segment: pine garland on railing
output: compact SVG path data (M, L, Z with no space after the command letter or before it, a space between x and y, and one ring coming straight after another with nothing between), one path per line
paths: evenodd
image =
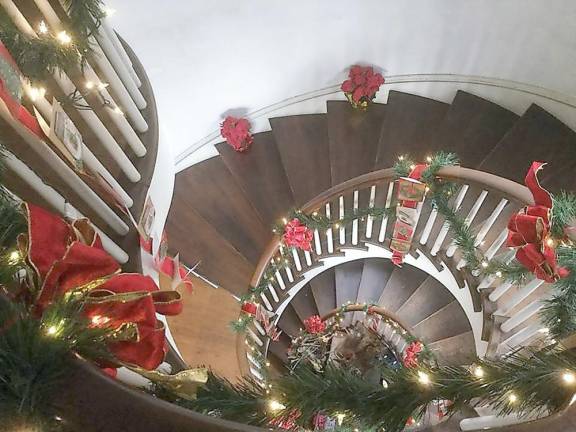
M69 32L56 35L51 33L45 24L37 37L24 33L15 26L10 17L4 9L0 7L0 40L6 47L13 57L24 76L33 82L43 81L59 70L65 70L74 65L80 64L91 51L91 46L89 38L98 28L105 14L100 0L66 0L65 8L70 18L69 23Z
M419 419L431 402L446 400L451 402L449 415L465 406L490 404L501 415L533 416L550 414L566 407L573 396L576 384L576 357L572 352L554 349L535 352L515 353L505 359L493 360L479 359L471 366L422 366L412 369L407 368L393 369L384 366L381 371L385 385L369 382L353 371L328 364L321 372L308 365L300 367L269 382L269 392L252 381L243 381L236 386L212 374L206 389L199 391L195 402L175 401L183 406L230 420L263 426L277 423L281 419L291 417L299 426L310 427L314 416L319 412L335 417L339 414L345 414L346 422L353 425L359 423L371 428L395 432L403 430L410 418Z

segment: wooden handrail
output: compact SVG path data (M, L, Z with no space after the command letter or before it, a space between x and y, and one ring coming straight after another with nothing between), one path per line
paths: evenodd
M510 200L518 202L523 205L534 203L532 195L527 187L508 179L485 172L458 166L442 167L438 172L438 177L465 183L475 184L500 193ZM394 179L395 175L392 167L368 173L346 181L327 190L310 200L301 208L302 212L307 213L318 210L324 204L350 190L356 190L371 186L375 183ZM251 286L257 286L269 262L277 252L280 244L280 236L274 236L264 251L257 265L251 281Z
M406 329L408 328L396 314L385 309L379 306L373 305L369 307L370 312L391 320L398 324L398 326L408 334L412 334ZM321 316L321 320L325 321L335 316L341 312L359 312L366 311L366 305L362 304L350 304L340 308L335 308L325 314Z

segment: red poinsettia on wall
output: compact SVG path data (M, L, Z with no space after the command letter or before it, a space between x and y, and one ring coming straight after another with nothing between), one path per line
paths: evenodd
M367 109L368 105L374 98L380 87L385 81L383 76L379 72L374 72L373 67L355 65L350 68L348 79L342 83L341 88L354 108L362 109L363 110Z
M238 152L243 152L247 150L253 142L253 138L250 132L251 125L247 119L241 118L236 118L231 116L227 116L221 126L221 135L234 150Z

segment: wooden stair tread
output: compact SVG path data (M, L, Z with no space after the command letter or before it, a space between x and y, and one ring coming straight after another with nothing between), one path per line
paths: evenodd
M294 197L295 205L299 207L322 192L331 187L330 162L326 115L320 114L312 114L275 118L271 118L270 122L279 153Z
M439 282L430 275L414 292L397 311L398 315L406 325L414 326L439 310L448 304L455 300L454 296Z
M513 128L509 131L491 153L487 155L477 169L489 172L518 182L523 184L525 175L533 161L541 161L550 163L540 176L541 184L554 192L560 189L574 189L576 182L573 175L567 176L559 176L558 173L563 170L572 171L576 166L576 134L569 128L549 113L534 103L515 124Z
M250 263L207 222L192 209L187 201L174 199L172 203L166 226L166 230L170 243L171 252L180 254L180 261L186 265L191 267L200 262L196 270L200 274L215 283L233 293L239 295L246 293L255 267Z
M288 209L294 207L294 201L274 139L272 132L262 132L254 135L254 141L248 152L244 153L235 152L227 143L220 143L216 147L226 165L266 225L271 226L285 215Z
M476 359L476 353L474 337L472 331L470 331L432 343L427 345L430 350L434 353L440 365L465 365L470 364Z
M291 300L291 304L301 321L303 321L313 315L317 315L318 311L316 307L314 296L310 287L310 285L306 285L301 289L295 297Z
M278 322L278 327L286 334L291 337L296 337L303 326L295 310L290 303L283 312Z
M335 278L336 296L337 308L348 302L355 303L356 300L364 266L363 260L357 260L344 263L335 268ZM347 313L344 318L343 325L351 324L352 320L352 313Z
M492 149L497 145L500 140L513 125L519 117L510 111L494 103L475 95L459 90L449 108L436 136L437 149L455 153L459 156L463 166L472 168L477 166Z
M376 156L378 142L383 121L385 116L386 106L382 104L372 104L366 112L355 109L346 101L327 101L327 111L328 131L330 151L330 161L332 185L336 185L372 170Z
M262 221L225 165L221 158L215 157L199 163L177 174L173 200L186 202L211 225L251 263L257 264L261 254L272 237L272 232ZM171 215L185 222L187 217L185 213ZM188 224L191 235L196 231L191 224Z
M464 333L471 330L469 322L458 301L455 300L439 310L422 321L413 328L414 335L429 344L434 342Z
M309 282L315 301L320 316L324 315L336 307L337 303L336 301L335 278L335 273L333 268L320 273Z
M432 99L392 90L389 93L386 114L382 128L382 132L378 144L378 149L375 167L379 169L392 167L400 155L408 154L417 161L424 160L426 156L437 150L442 150L442 145L438 148L434 147L434 136L448 109L449 105Z
M376 258L368 258L364 260L364 264L356 301L358 303L377 303L385 287L387 282L394 270L394 266L388 259ZM363 317L361 312L355 312L353 320L362 319Z
M391 312L398 310L401 306L423 282L427 278L427 274L421 270L408 264L403 264L402 268L396 267L393 271L385 286L379 299L378 304Z

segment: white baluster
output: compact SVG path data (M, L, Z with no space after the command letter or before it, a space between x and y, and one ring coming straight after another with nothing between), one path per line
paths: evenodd
M439 251L446 236L449 230L450 226L447 222L444 222L442 227L431 250L431 255L436 256ZM456 198L453 208L456 213L459 209L469 188L469 185L463 185L460 190Z
M343 223L340 224L339 233L339 239L340 245L345 245L346 241L346 236L345 227ZM345 214L344 197L340 195L339 200L339 219L341 220L344 218Z
M384 217L382 220L378 239L379 242L384 242L385 238L388 218ZM385 208L390 208L391 205L394 188L394 182L390 182L388 187L388 191L386 201Z
M275 289L273 285L272 284L268 284L268 289L272 297L275 302L279 302L279 298Z
M331 227L329 228L328 228L326 232L328 253L330 254L334 252L333 239L333 232ZM329 219L331 218L331 212L330 205L328 202L325 206L326 217Z
M358 219L354 219L352 226L352 245L357 245L358 243ZM358 210L359 193L356 189L353 194L353 208L356 213Z
M370 239L372 235L373 223L374 220L372 216L368 216L366 222L366 229L365 234L367 239ZM376 186L377 185L373 185L370 190L369 207L370 208L374 208L375 204Z
M260 296L266 308L270 311L274 310L269 300L265 294L264 293L260 293Z
M499 203L485 222L482 226L477 235L475 239L475 246L479 245L483 242L485 237L505 207L508 203L508 200L502 198Z
M469 227L473 221L482 205L488 193L487 191L482 191L481 193L470 210L464 221L466 226ZM454 240L451 244L446 253L447 257L452 257L457 249L458 248Z
M544 305L540 298L529 304L514 314L501 325L501 330L506 333L510 331L516 327L529 319L535 315L541 310Z
M534 279L516 292L507 303L499 308L494 314L500 315L504 315L508 314L511 310L519 304L543 284L543 281L539 279Z

